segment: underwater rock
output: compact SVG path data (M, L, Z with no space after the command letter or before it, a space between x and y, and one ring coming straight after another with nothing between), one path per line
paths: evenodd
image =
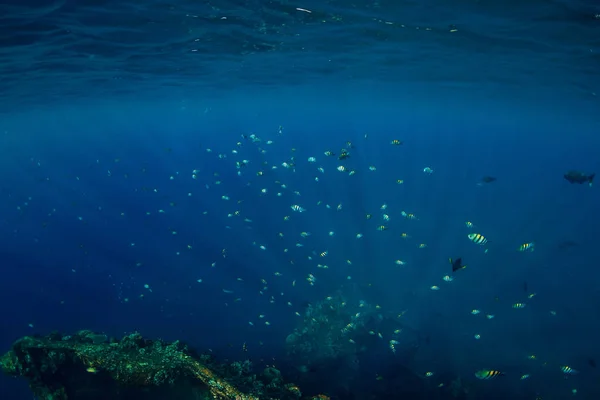
M199 356L178 341L170 343L145 339L137 333L126 336L120 340L110 340L104 335L86 331L81 331L71 336L54 333L45 337L24 337L16 341L9 352L0 357L0 367L6 375L26 377L34 395L43 400L51 400L150 399L222 399L249 400L268 399L297 399L301 397L300 389L295 385L284 382L279 371L273 368L267 368L264 374L251 374L245 362L237 362L236 366L213 363L210 356Z

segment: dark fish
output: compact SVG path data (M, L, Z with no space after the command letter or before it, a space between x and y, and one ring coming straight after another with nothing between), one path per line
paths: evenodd
M581 184L588 183L590 187L591 186L594 178L595 177L595 173L589 174L585 174L579 171L575 171L573 170L564 174L564 178L573 184L574 183Z
M588 361L588 363L591 367L596 368L596 363L594 359L593 358L589 358Z
M451 258L449 258L449 262L452 266L452 271L454 272L461 269L466 268L466 265L462 265L462 258L458 258L455 260L454 260Z
M570 249L570 248L578 246L578 243L574 241L568 240L564 240L566 241L563 241L558 244L558 248L562 250Z
M350 157L349 153L347 151L343 150L342 150L340 155L338 157L339 160L344 160Z
M482 183L489 183L493 182L497 180L497 178L490 176L484 176L481 180Z

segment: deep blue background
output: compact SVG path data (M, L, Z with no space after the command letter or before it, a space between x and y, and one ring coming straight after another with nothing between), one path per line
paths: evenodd
M597 336L600 323L598 186L571 185L561 176L569 169L600 173L599 144L598 22L591 2L539 2L520 7L463 4L359 3L354 8L335 3L297 5L315 11L309 15L290 6L228 4L219 9L182 2L167 8L62 3L34 13L5 7L3 17L2 118L0 122L0 312L4 320L0 334L2 352L21 335L91 329L119 337L136 329L149 338L179 339L224 358L278 359L284 355L284 340L300 319L293 313L340 290L356 305L362 299L391 315L407 310L403 320L411 331L432 339L408 365L417 372L449 373L460 375L476 395L491 395L500 383L474 380L473 372L486 367L507 372L501 384L514 395L538 391L545 398L567 398L575 388L584 399L600 395L598 372L588 361L600 358ZM326 149L338 153L348 139L355 147L345 165L358 171L353 177L335 170L340 161L323 156ZM0 377L0 392L9 399L31 398L23 381ZM448 284L440 279L449 272L447 258L461 256L469 266ZM488 252L467 240L466 220L489 239ZM384 202L391 218L387 232L377 232ZM238 15L234 27L214 29L222 15ZM392 361L385 332L380 350L382 366ZM327 270L317 269L318 253L328 249ZM562 364L580 370L580 374L563 380ZM520 243L535 241L535 252L518 253ZM485 174L499 178L492 185L476 185ZM253 132L263 140L256 145L241 138ZM416 222L402 219L402 210L418 215ZM235 161L250 160L238 177ZM295 171L280 167L294 155ZM313 287L305 279L310 272L318 278ZM304 213L291 212L293 203L306 208ZM515 302L527 302L525 310L512 309ZM403 146L389 145L394 138L405 141ZM201 24L190 14L208 16ZM201 48L202 59L189 55ZM578 245L562 249L565 240Z

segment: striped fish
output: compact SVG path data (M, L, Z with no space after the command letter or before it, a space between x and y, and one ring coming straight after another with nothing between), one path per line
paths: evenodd
M482 380L487 380L492 379L498 376L502 376L506 375L502 372L495 370L480 370L475 373L476 378Z
M574 369L569 366L566 365L561 367L561 371L565 374L568 375L575 375L579 373L580 372Z
M467 235L470 240L475 243L479 245L485 245L488 241L484 236L478 233L472 233Z
M521 252L528 251L533 251L534 249L534 243L532 242L528 242L530 243L525 243L521 244L518 250Z

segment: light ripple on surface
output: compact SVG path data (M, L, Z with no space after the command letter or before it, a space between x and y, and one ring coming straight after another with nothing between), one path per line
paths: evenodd
M28 7L14 0L0 6L0 92L5 103L39 103L54 98L109 96L118 93L156 94L166 87L178 86L188 91L233 89L253 85L290 85L319 82L325 77L334 77L340 81L423 82L475 88L482 85L507 88L560 86L587 96L599 90L600 48L600 3L590 1L548 0L495 2L489 1L348 1L221 1L213 3L183 0L169 3L156 1L132 2L93 0L72 2L31 0Z

